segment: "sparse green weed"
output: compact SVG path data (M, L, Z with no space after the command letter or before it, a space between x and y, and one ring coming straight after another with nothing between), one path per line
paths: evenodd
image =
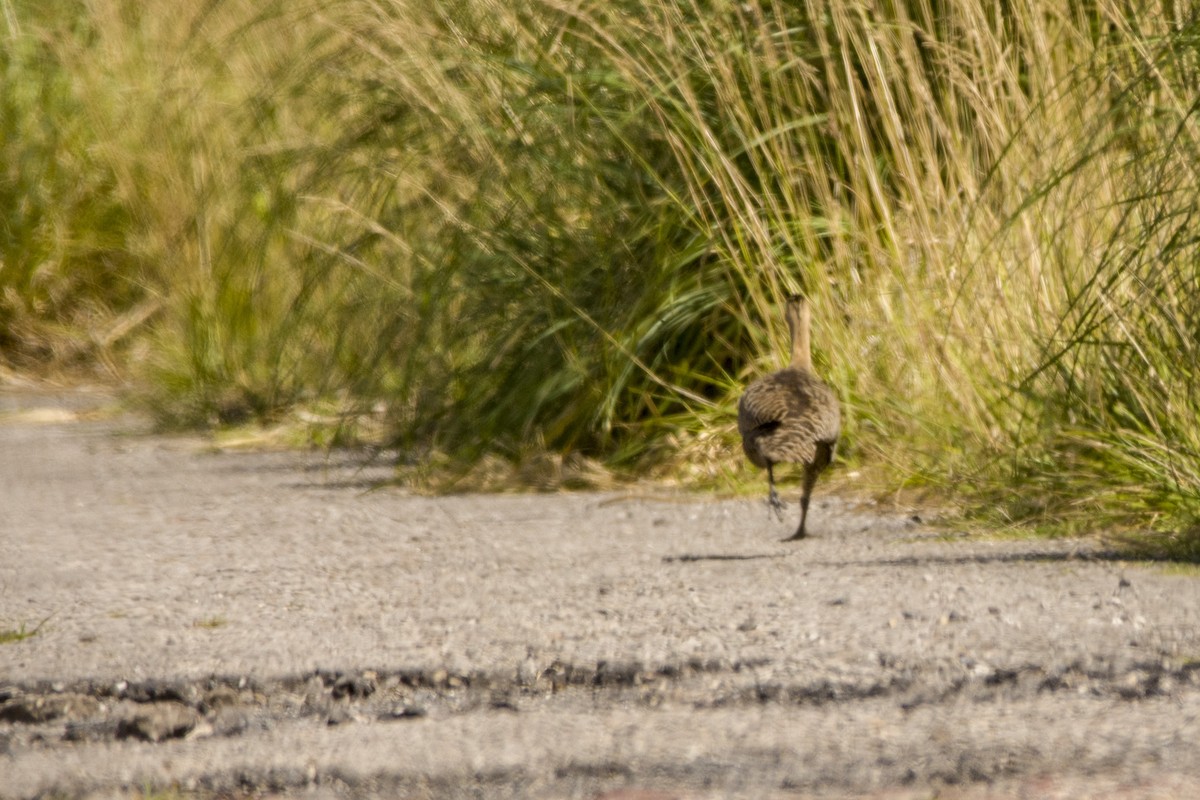
M28 628L26 624L22 622L15 628L0 628L0 644L8 644L20 642L29 639L38 635L46 623L51 617L46 617L31 628Z
M227 626L229 622L224 616L216 615L195 620L192 627L211 630Z
M37 633L36 629L28 631L23 623L16 628L0 629L0 644L5 644L17 642L33 637Z

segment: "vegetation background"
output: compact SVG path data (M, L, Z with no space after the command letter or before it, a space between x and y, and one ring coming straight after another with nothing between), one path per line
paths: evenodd
M1191 3L1112 0L747 0L343 0L339 3L214 0L188 7L123 0L0 0L0 370L12 373L88 369L119 380L167 427L301 420L320 442L386 437L419 475L452 474L472 486L520 478L545 486L600 484L614 475L654 474L712 487L743 480L733 420L740 387L782 359L781 298L798 289L813 298L817 367L844 400L843 467L833 479L869 491L924 490L989 522L1059 531L1135 529L1146 552L1200 558L1200 200L1200 24Z

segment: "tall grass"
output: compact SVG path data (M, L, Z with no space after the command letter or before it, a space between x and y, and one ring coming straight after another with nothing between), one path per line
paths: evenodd
M67 53L55 46L57 35L86 37L86 29L62 28L52 22L67 4L51 3L14 6L6 0L0 7L4 10L0 54L0 351L6 361L24 366L47 361L69 362L94 356L95 347L121 338L120 312L134 307L142 295L137 282L142 266L129 244L132 209L116 196L113 166L91 146L96 142L87 115L89 98L79 91ZM86 27L76 14L68 14L72 23Z
M0 330L6 353L80 336L143 376L144 393L163 420L193 424L277 415L300 402L343 412L383 409L396 441L415 457L438 451L464 462L543 450L588 454L615 466L737 480L732 410L744 381L777 365L784 348L777 309L784 295L800 289L815 303L817 364L846 402L845 458L881 486L926 488L1016 521L1118 518L1178 531L1197 517L1196 328L1194 252L1196 25L1166 7L1133 9L1107 0L883 3L532 0L518 5L482 0L351 0L328 9L222 0L188 14L131 13L119 0L100 0L58 16L23 0L3 0L9 23L3 122L9 173L1 190L15 234L2 242ZM37 123L45 108L78 127L75 139ZM43 180L43 162L78 180Z
M1074 92L1103 97L1079 140L1053 143L1070 157L1042 173L1026 200L1027 209L1056 234L1044 249L1056 255L1054 279L1065 295L1039 330L1037 360L1016 385L1025 427L1015 435L1013 477L1030 488L1017 510L1094 520L1096 513L1169 531L1166 552L1194 559L1200 556L1196 526L1200 505L1200 443L1196 423L1200 302L1197 298L1197 149L1196 90L1200 76L1197 18L1129 15L1114 22L1113 42L1067 85Z

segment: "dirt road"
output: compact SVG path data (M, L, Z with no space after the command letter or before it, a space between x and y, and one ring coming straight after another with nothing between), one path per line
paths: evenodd
M707 798L712 797L1200 797L1200 581L1193 575L1114 561L1087 541L950 541L909 518L883 516L818 497L807 542L779 544L794 523L769 521L762 501L661 497L652 486L623 493L428 498L374 485L389 472L337 455L210 453L199 439L146 436L129 420L92 420L75 412L95 400L0 392L0 635L0 700L0 797L126 796L147 790L317 797Z

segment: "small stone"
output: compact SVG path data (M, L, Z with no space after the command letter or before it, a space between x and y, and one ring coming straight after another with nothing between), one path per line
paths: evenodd
M229 686L219 686L206 693L204 700L204 707L210 710L215 710L230 706L237 706L240 702L240 696L238 691Z
M516 673L516 681L519 685L526 686L531 686L535 684L539 673L536 662L532 657L527 658L518 665Z
M25 724L39 724L66 716L74 718L87 717L98 713L100 709L100 702L91 696L70 693L66 694L18 696L0 705L0 721L4 721Z
M200 719L197 723L183 738L190 740L209 737L214 735L215 731L214 726L206 720Z
M233 736L244 732L250 726L250 716L241 708L227 706L217 710L213 717L211 725L214 734L221 736Z
M123 719L118 723L117 738L137 738L152 742L158 742L170 738L180 738L190 733L200 720L196 711L189 707L175 702L162 702L150 704L139 709L132 715Z
M117 722L101 718L97 720L68 720L64 727L63 740L70 742L94 742L110 740L116 736Z
M401 704L397 704L379 714L379 719L383 721L424 718L428 712L422 707L414 705Z
M326 724L331 727L337 726L355 721L354 715L347 709L343 707L334 707L330 712L326 720Z
M332 688L332 698L337 700L349 697L357 699L368 697L374 693L376 688L376 683L374 679L366 674L360 676L354 676L344 675L337 679Z
M197 690L193 687L177 682L154 680L149 680L128 685L122 696L139 703L151 703L163 701L172 701L183 704L189 704L196 699Z
M509 693L501 691L494 692L489 700L489 707L494 710L519 711L519 708Z

